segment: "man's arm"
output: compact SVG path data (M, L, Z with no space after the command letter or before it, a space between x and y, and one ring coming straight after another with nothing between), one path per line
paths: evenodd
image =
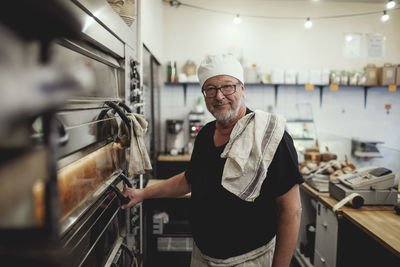
M277 232L275 249L272 267L289 266L296 245L300 223L301 215L302 210L301 205L299 189L299 185L296 184L286 193L276 199L278 209L277 228Z
M155 184L150 186L143 189L125 188L123 192L123 195L130 198L130 202L121 206L122 210L123 209L136 205L146 199L153 198L172 198L182 196L190 192L191 192L191 186L186 179L184 172L181 173L161 182Z

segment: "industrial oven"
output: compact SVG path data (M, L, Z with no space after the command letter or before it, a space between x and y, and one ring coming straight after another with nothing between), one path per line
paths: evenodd
M88 82L83 90L73 90L58 104L48 104L49 108L27 115L30 119L19 120L27 131L25 144L18 147L2 147L0 170L1 199L0 210L0 248L1 265L8 261L12 267L29 263L44 266L139 266L142 252L141 205L124 211L120 209L121 201L126 201L121 193L125 186L142 187L141 176L128 173L129 155L129 133L123 130L131 125L126 113L141 113L143 104L140 98L140 83L137 58L137 25L127 26L123 20L105 1L85 0L69 1L57 1L80 26L80 31L76 38L56 38L43 44L52 67L62 71L67 65L77 72L72 74ZM67 87L71 84L59 83L59 86ZM55 85L48 90L57 90ZM43 1L49 5L51 1Z

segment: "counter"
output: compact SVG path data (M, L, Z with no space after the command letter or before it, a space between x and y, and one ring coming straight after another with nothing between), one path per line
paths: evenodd
M301 262L308 262L305 266L337 266L348 265L349 262L363 265L360 263L372 264L370 260L382 263L387 260L391 263L395 263L395 267L400 261L400 216L395 213L393 206L364 206L358 209L353 208L349 206L344 206L340 208L334 213L331 208L339 201L329 196L329 193L323 193L319 192L304 182L301 187L303 210L303 214L301 231L304 230L304 226L312 222L316 225L314 255L310 256L313 260L312 264L302 258ZM307 203L315 202L316 215L310 216L313 213ZM298 258L304 257L300 252L299 245L294 256ZM299 243L304 242L304 234L300 232L299 239ZM359 252L354 252L356 247Z

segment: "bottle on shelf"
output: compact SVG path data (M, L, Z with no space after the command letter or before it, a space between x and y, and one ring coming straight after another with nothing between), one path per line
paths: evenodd
M169 61L167 67L167 82L171 83L173 79L172 80L173 74L173 70L172 61Z
M175 60L173 68L172 82L177 83L178 81L178 77L177 64Z

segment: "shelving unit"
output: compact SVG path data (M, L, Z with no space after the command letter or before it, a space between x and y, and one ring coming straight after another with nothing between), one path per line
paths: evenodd
M252 83L245 83L246 88L256 87L273 87L275 94L274 100L275 98L275 106L277 106L278 92L279 87L286 86L286 87L291 86L302 88L306 90L315 90L315 88L319 88L320 100L320 105L322 108L323 90L325 87L329 87L329 89L333 91L337 91L341 88L347 88L354 87L359 88L364 90L364 108L366 108L368 91L371 87L372 88L378 87L383 89L387 88L389 92L394 92L397 90L397 86L395 85L384 86L380 85L363 86L343 85L338 85L334 84L328 85L303 84L274 84ZM165 83L165 86L182 86L184 93L184 103L186 107L186 103L187 87L199 87L199 82L185 82L183 83Z

